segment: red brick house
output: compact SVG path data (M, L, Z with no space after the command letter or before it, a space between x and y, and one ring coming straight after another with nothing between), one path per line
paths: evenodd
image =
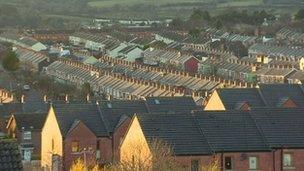
M224 88L216 89L208 99L205 106L205 110L241 110L247 110L251 108L272 107L284 107L288 108L297 107L304 107L304 86L297 84L259 84L257 88Z
M184 70L189 72L196 73L198 72L198 68L199 60L193 56L192 57L183 62L184 68Z
M17 141L20 146L21 153L22 159L23 161L40 160L41 150L41 131L46 118L46 113L32 113L28 114L16 114L12 115L8 121L6 128L9 136L11 138L17 139Z
M211 162L217 160L221 170L226 171L237 170L263 170L267 171L284 170L303 170L304 166L302 160L304 156L304 136L302 135L303 129L302 125L304 121L303 113L303 109L289 108L279 108L275 109L256 109L248 111L226 111L198 112L190 114L180 114L176 115L164 114L139 114L134 116L130 125L140 125L135 128L142 130L145 139L149 144L149 140L156 137L166 141L172 145L173 151L176 158L183 166L187 170L197 171ZM131 126L124 137L134 137L138 139L138 131ZM120 146L124 148L130 142L123 140ZM125 157L121 155L121 160ZM123 151L121 154L126 155Z
M225 111L199 111L191 112L180 108L183 104L181 99L177 100L164 99L155 97L144 101L104 101L97 103L70 103L52 104L42 130L42 146L41 151L42 157L41 164L46 168L64 170L69 170L71 163L78 158L86 159L88 165L96 160L100 164L104 164L124 160L133 153L127 150L132 140L148 144L143 150L149 153L149 141L154 138L164 140L171 145L176 159L180 162L185 170L197 171L202 167L207 165L214 161L218 161L223 171L240 170L263 170L267 171L284 170L300 170L304 168L302 160L304 156L304 144L303 125L304 121L303 108L253 108L249 110ZM175 111L171 111L176 105Z

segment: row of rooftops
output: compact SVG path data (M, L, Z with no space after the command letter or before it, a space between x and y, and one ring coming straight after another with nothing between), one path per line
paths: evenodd
M20 60L21 61L32 63L38 64L43 61L48 60L48 58L45 54L36 52L31 50L19 47L18 46L15 50L15 52L17 55L17 56Z
M279 30L276 34L277 38L282 39L287 39L292 41L303 42L304 38L304 33L297 32L287 27L283 27L283 28Z
M19 123L19 129L32 130L41 130L43 126L43 121L46 117L49 110L50 106L52 106L57 110L62 110L73 113L73 111L78 110L88 110L86 109L95 110L95 112L100 112L108 117L117 115L117 118L108 118L115 123L119 121L120 116L124 114L127 115L137 113L145 113L154 112L169 113L171 114L179 112L189 112L192 110L202 110L202 107L196 106L194 100L190 97L148 97L144 100L113 100L91 101L51 101L44 101L41 99L37 99L37 101L26 101L23 103L4 103L0 105L0 118L7 118L9 115L14 114L16 119ZM32 121L32 119L35 115L36 119ZM81 115L81 117L86 117L86 115ZM29 108L29 106L34 106L33 108ZM97 106L100 110L96 110ZM71 125L67 125L68 128ZM40 114L36 116L35 114ZM63 107L62 109L59 107Z
M87 82L93 87L96 92L101 91L110 94L114 95L116 98L128 98L128 95L133 95L137 97L158 96L168 96L173 95L180 96L181 94L167 90L147 85L141 84L126 80L122 79L109 75L96 76L89 71L84 69L66 64L59 61L56 61L47 67L47 74L76 84L80 85ZM127 94L124 97L123 93Z
M176 107L181 110L183 105L185 105L183 100L176 104L167 104L161 105L162 101L157 102L155 98L147 100L148 106L142 101L105 101L97 104L93 103L54 103L50 106L53 108L62 135L64 138L77 122L81 122L87 126L97 137L107 137L113 134L120 124L128 118L132 118L137 117L141 128L147 141L156 138L162 139L172 145L173 151L175 155L210 155L215 153L236 152L254 152L271 151L272 149L289 148L304 148L303 122L304 122L303 108L258 108L247 111L189 111L185 110L173 113L169 111ZM14 116L21 125L28 126L28 122L32 123L42 129L42 124L37 122L35 117L42 117L38 114L21 115L15 114ZM154 107L149 107L150 101ZM44 117L48 116L44 112Z
M147 62L145 63L151 64L151 60L153 64L153 62L160 63L168 63L166 62L173 63L177 63L182 64L189 60L189 59L193 58L197 59L195 57L189 54L183 54L179 51L159 49L147 48L143 53L144 63Z
M16 33L10 33L7 32L0 34L0 40L4 42L8 42L13 44L17 46L20 46L24 48L31 49L36 51L40 51L48 49L47 48L47 47L35 39L30 37L19 35ZM39 45L39 47L34 47L35 45Z
M293 59L298 60L303 57L304 51L304 49L298 48L293 48L285 46L276 46L268 44L255 44L249 47L249 54L263 54L271 56L288 57Z
M299 84L259 84L257 88L241 88L243 89L238 88L228 89L230 88L217 89L216 92L221 102L224 106L226 110L231 110L238 109L239 104L245 104L243 103L249 104L250 108L273 107L282 107L283 103L289 100L293 103L298 107L304 107L304 87Z

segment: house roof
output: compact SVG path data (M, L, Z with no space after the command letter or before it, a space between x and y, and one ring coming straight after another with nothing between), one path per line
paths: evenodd
M169 143L172 147L175 155L202 155L225 152L246 152L269 151L274 148L303 148L304 144L304 136L302 133L304 130L303 122L304 122L303 108L260 108L247 111L203 111L191 113L186 113L175 115L162 113L138 114L137 116L146 139L149 141L155 138L163 140Z
M227 88L222 88L224 89L217 89L218 94L220 97L222 102L226 109L227 110L231 110L236 109L237 104L245 102L247 102L250 107L264 107L266 106L262 98L257 89L253 88L243 88L245 89L239 88L235 88L231 89Z
M256 125L254 121L246 112L242 111L226 111L224 112L207 112L199 113L195 116L200 127L201 127L202 131L210 144L212 149L218 152L223 151L228 152L243 151L265 151L270 150L266 142L263 138L262 133L258 130Z
M146 99L148 107L149 107L149 111L153 113L172 113L189 112L198 108L192 97L188 97L184 96L186 97L147 97Z
M100 137L104 136L108 136L108 131L97 105L93 103L60 103L56 104L56 103L52 105L52 106L54 110L61 133L63 137L65 137L70 129L72 127L75 120L81 120L95 135Z
M212 152L209 145L207 141L202 134L200 129L198 125L194 121L193 117L191 115L187 114L172 115L168 114L141 114L137 116L144 134L148 141L154 139L152 138L157 138L167 142L172 146L175 155L180 155L211 154Z
M99 106L101 113L104 117L107 123L109 132L114 132L116 125L118 125L122 116L125 115L130 117L134 115L132 114L139 113L147 113L148 111L145 101L139 100L130 101L126 100L114 100L112 101L103 101L99 102Z
M22 168L22 164L20 152L18 148L18 144L16 141L12 140L0 139L0 170L10 170L19 171L23 170Z
M237 108L235 108L239 103L247 102L251 108L268 107L278 107L282 103L282 99L289 99L293 101L296 105L300 107L304 107L304 90L302 85L296 84L259 84L259 88L227 88L217 89L218 94L223 104L227 110L232 110Z
M118 53L127 54L136 48L136 46L131 45L129 46L128 46L119 51Z
M283 146L286 148L304 148L304 136L302 132L304 131L304 127L303 123L304 121L303 108L283 108L269 109L261 108L263 109L258 109L251 111L249 111L254 118L258 126L261 130L271 148L280 148Z
M14 113L18 113L23 112L22 104L20 103L0 103L0 118L3 117L7 117L11 114Z
M266 54L272 56L284 56L297 59L303 57L304 49L298 48L294 48L286 46L275 46L267 44L253 44L249 49L249 53L262 54Z
M284 98L288 98L292 100L298 106L304 107L304 93L303 86L298 84L259 84L259 88L264 98L267 102L267 104L269 107L273 107L277 106L281 99Z
M16 113L18 114L14 114L13 116L15 119L17 126L18 129L21 130L42 130L44 124L46 119L47 113L37 113L23 114L25 113L20 114Z

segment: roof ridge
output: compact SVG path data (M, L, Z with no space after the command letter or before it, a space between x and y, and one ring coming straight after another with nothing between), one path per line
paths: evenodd
M204 138L206 140L207 144L209 147L212 153L215 153L215 151L213 147L209 141L208 140L208 139L205 134L198 121L196 115L192 114L191 116L193 119L195 123L195 125L198 129L200 133Z
M304 89L302 85L303 84L298 84L298 88L299 86L301 91L304 95Z
M262 100L265 106L269 106L269 105L263 95L261 91L261 90L260 86L259 88L256 88L260 97Z
M109 127L108 122L105 117L104 117L102 112L100 108L102 106L100 106L98 101L97 100L96 104L95 104L99 113L99 115L101 119L105 126L105 129L108 135L109 135Z
M251 115L252 110L249 110L248 113L249 117L254 121L254 124L258 131L258 132L260 135L262 139L266 146L270 149L271 148L268 141L267 142L266 136L265 136L263 131L259 126L257 123L256 119Z

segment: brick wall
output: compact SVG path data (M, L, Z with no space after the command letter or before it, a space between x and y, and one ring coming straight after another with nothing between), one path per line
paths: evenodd
M114 153L113 160L114 162L119 160L120 156L118 155L120 154L119 151L121 143L129 127L131 120L131 118L126 119L117 129L116 128L114 135L113 133L114 141Z
M64 170L69 170L69 169L73 162L79 158L83 159L85 154L86 155L86 159L88 164L92 164L95 160L97 143L97 138L92 131L87 128L84 124L80 123L73 129L73 130L69 132L64 141L64 158L63 156L64 164ZM72 143L74 142L78 142L79 146L79 151L77 152L72 152Z

